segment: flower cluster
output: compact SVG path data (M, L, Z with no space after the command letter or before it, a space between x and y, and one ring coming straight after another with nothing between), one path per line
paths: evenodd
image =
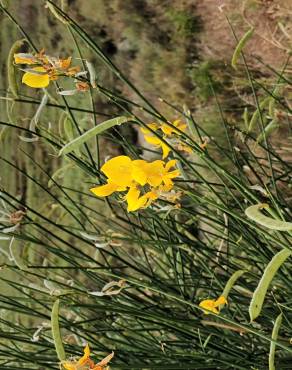
M219 313L218 306L220 310L220 306L228 303L225 297L224 296L220 296L219 298L215 300L213 299L207 299L200 302L199 306L204 309L204 313L207 314L212 313L210 312L217 314Z
M148 162L144 160L132 160L127 156L118 156L109 160L102 166L101 170L107 177L107 184L90 189L96 196L103 197L108 196L115 192L127 192L124 198L128 205L127 210L129 212L148 207L154 200L158 199L160 195L167 197L167 193L173 188L173 183L172 179L180 175L180 173L177 169L170 171L171 167L175 167L176 161L171 159L167 164L163 161L159 160Z
M98 363L94 365L94 361L90 358L90 349L88 343L84 349L84 354L79 360L73 361L63 361L62 364L63 368L67 370L109 370L109 368L107 365L110 361L113 358L114 354L113 352Z
M165 142L169 142L173 146L174 146L179 150L185 151L189 153L191 152L191 148L187 145L178 140L178 136L180 135L180 131L184 132L188 126L179 120L179 119L172 122L171 125L164 123L159 124L155 123L151 123L146 126L149 128L140 128L144 136L145 141L154 146L162 149L163 160L168 156L168 155L171 150L170 146ZM149 129L154 131L158 131L162 136L164 141L163 141L153 134Z
M61 76L67 76L71 77L76 76L80 70L79 66L71 67L71 63L72 59L71 57L64 59L57 58L46 55L43 50L39 53L34 54L26 53L20 53L14 54L14 60L15 64L19 64L26 65L27 67L24 74L22 78L22 82L27 85L33 88L44 88L48 86L50 82L56 80Z

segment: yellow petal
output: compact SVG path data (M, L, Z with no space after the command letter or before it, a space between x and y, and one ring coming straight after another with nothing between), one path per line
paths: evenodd
M211 300L207 299L209 300L204 300L200 302L199 306L203 308L205 314L209 314L211 312L218 314L219 312L217 308L215 306L215 300Z
M151 124L147 124L147 128L148 127L153 130L156 131L159 127L160 126L156 123L149 123ZM141 127L141 129L142 133L147 134L151 134L151 131L148 129L144 127Z
M145 141L149 143L150 144L157 146L161 146L162 143L160 139L156 137L152 136L151 136L145 135L147 136L144 136Z
M163 155L163 159L165 159L168 155L170 151L170 147L164 143L162 142L161 141L161 146Z
M165 171L164 168L164 162L160 160L157 160L149 164L149 169L148 182L150 186L156 187L160 185L162 185L161 184L163 180L163 176Z
M82 365L86 363L89 358L90 354L90 349L88 344L87 344L84 349L84 355L78 360L77 365Z
M163 131L166 136L170 136L175 133L175 134L179 135L180 133L177 129L181 130L179 131L185 131L187 126L187 125L183 123L178 119L171 123L173 127L165 123L161 126L162 131Z
M125 197L125 201L126 200L128 204L127 211L130 212L135 211L142 207L146 204L147 200L148 199L144 196L140 197L140 192L137 188L133 187L128 191L128 192Z
M227 301L225 297L224 296L220 296L215 302L215 307L219 306L220 305L227 304Z
M165 166L166 171L170 171L168 170L172 167L175 167L177 161L175 160L171 160L167 162Z
M159 189L160 191L164 192L168 192L172 189L173 185L173 183L170 185L165 185L165 184L160 186Z
M23 76L22 78L22 82L27 85L34 88L44 88L48 86L50 81L49 75L47 74L35 74L30 72L26 72ZM42 67L36 67L32 69L37 72L46 72L46 70Z
M76 362L72 362L66 361L67 362L62 362L62 367L63 365L64 369L69 370L76 370Z
M168 172L166 177L170 179L180 176L180 171L178 170L173 170L175 171Z
M148 192L145 195L145 196L147 199L147 201L144 207L146 208L147 207L155 200L158 199L158 194L156 192L152 191Z
M166 187L166 188L171 189L173 188L173 184L174 185L172 180L166 177L164 177L163 180L163 182Z
M95 187L90 189L90 191L94 193L96 196L101 197L109 196L110 195L116 191L117 191L118 187L118 185L111 183L107 183L107 184L100 186Z
M174 129L166 124L163 124L161 127L161 129L166 136L171 136L174 131Z
M130 186L132 182L132 161L129 157L125 156L118 156L113 158L108 161L101 167L101 171L108 177L109 181L110 182L115 183L121 186L122 187L126 186Z
M139 184L143 186L147 183L147 180L149 167L148 163L144 160L134 160L132 163L133 166L132 173L133 180L137 182Z
M177 119L179 120L175 120L173 123L173 125L179 129L179 130L184 131L186 130L187 126L186 124L181 122L181 120ZM178 134L180 133L176 131Z

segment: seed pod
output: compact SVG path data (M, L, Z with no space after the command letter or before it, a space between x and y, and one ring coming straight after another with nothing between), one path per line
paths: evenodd
M257 204L249 207L245 210L245 214L251 219L261 225L265 227L273 230L282 231L291 231L292 229L292 223L290 222L283 221L278 219L274 219L263 214L262 214L260 210L264 208L269 208L268 204Z
M24 39L20 39L22 40L17 40L12 46L9 53L7 61L7 73L9 90L13 95L16 98L18 98L18 87L17 83L16 74L17 71L14 64L14 56L25 43L27 41Z
M269 370L276 370L274 362L276 345L274 341L276 341L278 337L278 333L282 322L282 313L280 313L276 319L275 322L272 333L272 335L271 339L273 340L270 345L269 360Z
M242 51L246 44L252 36L254 31L254 28L252 28L248 30L240 40L237 45L234 52L231 62L232 67L235 69L237 69L237 63Z
M253 294L252 299L250 303L249 310L250 320L253 321L260 315L266 294L271 282L278 270L288 257L291 256L292 252L285 248L277 253L272 259L267 266L257 287Z
M64 361L66 358L66 356L64 348L60 331L59 322L59 299L57 299L54 304L52 309L51 316L51 324L52 334L54 342L57 355L60 361Z

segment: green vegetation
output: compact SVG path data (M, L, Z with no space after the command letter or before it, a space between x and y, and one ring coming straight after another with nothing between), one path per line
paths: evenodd
M284 150L290 139L289 121L291 110L288 99L291 88L288 57L280 70L261 63L261 70L251 65L244 48L236 62L236 72L231 66L211 59L192 63L191 49L200 24L189 2L170 8L168 2L146 1L97 1L99 11L94 14L91 1L80 7L80 1L49 1L53 11L44 7L45 1L35 5L0 2L1 20L10 32L2 41L1 103L0 246L1 259L0 284L0 369L66 369L64 359L75 361L82 356L85 345L89 343L96 364L114 351L110 364L111 369L275 369L291 369L291 235L291 160L289 150ZM10 50L15 41L23 39L27 40L22 51L34 54L45 47L47 55L65 58L72 55L73 66L80 65L81 73L70 74L66 71L45 89L33 89L20 83L23 66L13 65ZM162 171L148 174L145 162L128 174L128 167L123 167L124 174L115 178L101 167L108 159L122 154L134 161L150 157L161 160L161 149L166 142L171 151L165 162L175 159L181 176L174 176L171 186L150 183L160 178ZM125 190L146 189L142 196L157 190L159 196L134 212L127 212ZM114 189L108 197L96 197L88 189L107 183ZM137 139L137 130L148 127L146 133L157 146ZM16 78L7 79L8 68L12 68ZM93 367L88 362L81 365L86 370ZM37 30L28 21L35 18ZM17 5L23 6L24 14L17 11ZM83 87L70 96L79 83ZM206 313L208 305L217 309ZM10 88L17 81L17 91ZM120 185L129 176L127 185ZM167 170L163 176L169 180Z

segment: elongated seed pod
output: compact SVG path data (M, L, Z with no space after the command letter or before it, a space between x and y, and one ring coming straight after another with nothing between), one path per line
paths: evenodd
M276 370L274 362L275 356L275 352L276 346L275 342L271 342L270 344L269 361L269 370ZM271 339L276 341L278 337L278 333L282 322L282 314L283 313L279 314L275 321L275 323L273 328L272 335Z
M223 291L221 295L227 300L229 293L232 288L237 280L247 271L243 270L239 270L235 272L234 272L227 282Z
M54 304L52 309L51 316L51 324L52 334L57 355L60 361L64 361L66 358L66 356L64 348L60 331L59 322L59 299L57 299Z
M288 231L292 230L292 223L276 219L266 216L259 211L264 208L268 208L268 204L257 204L249 207L245 210L245 214L251 219L261 225L265 227L273 230L284 231Z
M22 40L17 40L12 46L9 52L9 54L7 60L7 73L9 90L13 95L16 99L18 96L18 88L16 76L16 69L14 65L14 56L24 44L26 40L24 39L20 39Z
M255 111L252 116L248 126L248 132L252 131L254 128L259 119L260 115L260 112L269 104L270 98L271 97L267 97L259 103L259 106Z
M100 124L85 132L83 135L79 136L68 143L59 151L59 156L62 155L67 154L78 148L87 141L99 134L100 134L112 127L116 125L121 125L121 124L132 120L132 118L130 117L126 117L120 116L122 117L117 117L106 121Z
M251 28L245 33L238 43L236 47L232 57L231 64L234 69L237 69L237 66L238 60L242 52L242 51L246 44L252 36L254 31L254 28Z
M255 291L254 291L252 299L250 303L249 310L250 320L252 321L256 319L260 314L266 294L271 282L278 270L288 257L291 256L292 252L285 248L276 254L269 263L266 267L261 279Z

